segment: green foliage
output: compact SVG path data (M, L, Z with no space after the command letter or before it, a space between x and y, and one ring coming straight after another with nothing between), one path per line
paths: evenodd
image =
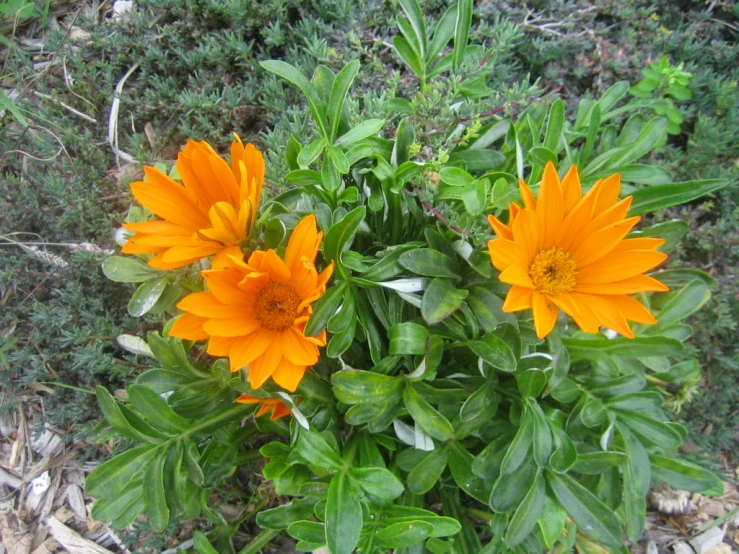
M716 479L671 454L685 430L669 421L677 408L699 444L735 453L736 383L736 188L715 189L736 179L736 47L727 28L731 15L723 4L685 13L678 5L628 2L579 10L568 0L523 8L503 2L446 6L401 1L394 12L348 2L264 3L245 10L240 2L146 0L126 23L75 22L91 32L90 42L71 45L63 31L48 31L45 46L65 59L65 72L49 72L33 86L97 120L93 125L52 101L0 98L2 152L21 149L47 162L10 152L0 160L3 177L0 217L8 229L38 233L46 242L90 241L111 247L112 219L123 220L122 185L106 173L116 162L104 147L111 90L134 62L141 63L122 93L120 147L140 159L172 158L184 138L208 139L223 147L233 129L267 147L270 194L297 187L277 198L287 213L265 221L263 238L270 247L281 244L296 213L315 212L326 237L323 258L337 260L337 278L310 323L311 332L327 328L331 340L313 381L301 384L299 410L319 438L298 451L276 441L263 447L265 479L293 504L260 512L258 523L266 529L249 547L255 552L284 529L306 551L330 541L340 551L355 541L379 550L424 544L431 552L468 551L521 551L595 547L576 527L592 528L591 538L606 544L625 533L632 541L640 534L649 477L688 488L711 488ZM144 283L131 313L148 315L138 322L126 315L123 297L134 289L104 280L96 255L75 251L64 269L4 245L1 260L0 366L5 389L36 381L54 381L91 390L128 386L129 398L108 406L120 429L145 450L128 496L114 499L101 493L99 510L122 526L143 510L157 529L201 512L216 529L195 539L197 552L232 551L231 540L242 519L226 523L208 507L208 494L249 494L261 483L230 477L236 467L253 463L255 426L301 445L310 431L279 421L224 425L223 432L183 432L172 422L205 423L247 386L177 342L148 336L156 362L133 356L113 340L122 332L145 335L193 281L169 272L166 290L140 263L107 261L102 271L120 281ZM585 185L618 170L642 213L666 206L670 210L649 218L645 235L669 237L673 270L660 275L676 292L651 299L661 325L640 328L629 349L579 337L537 343L530 325L500 312L502 288L495 285L484 245L490 234L481 214L502 214L517 197L518 176L534 186L547 160L580 165ZM62 427L96 418L97 408L90 394L59 387L46 409L50 423ZM31 56L11 42L5 64L17 84L34 75ZM257 65L268 58L280 59L302 75L298 89ZM690 230L662 226L675 216L687 221ZM159 133L151 146L143 136L146 121ZM162 403L141 390L176 393ZM309 385L333 391L317 402ZM629 89L651 97L626 101ZM696 393L701 374L708 381L705 394ZM346 534L326 514L339 515ZM442 503L444 517L426 509ZM632 87L640 78L660 80Z

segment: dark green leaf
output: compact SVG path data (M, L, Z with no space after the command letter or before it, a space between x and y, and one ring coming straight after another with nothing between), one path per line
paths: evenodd
M362 468L352 468L349 473L350 477L353 481L355 488L363 490L367 494L380 500L389 501L394 499L401 495L405 490L403 485L395 475L387 469L379 467L364 467Z
M430 325L437 323L447 318L459 308L464 300L468 295L468 291L455 288L449 279L435 278L434 277L424 292L421 307L421 313L425 321Z
M434 408L418 394L411 384L407 384L403 394L403 399L406 407L409 413L416 423L430 436L441 441L446 441L451 439L454 434L454 430L451 424L439 411Z
M163 532L167 527L169 520L169 511L166 498L167 494L164 487L164 465L166 458L166 451L160 452L148 466L144 472L143 477L143 485L145 509L151 526L154 531Z
M131 298L128 304L128 310L129 314L135 317L139 317L147 313L152 309L164 292L168 283L166 276L160 278L146 282L139 286Z
M614 466L621 465L627 461L627 457L623 452L607 451L597 451L593 452L583 453L578 454L577 463L572 467L572 471L579 473L600 473L604 471L609 470Z
M457 5L457 18L454 36L453 67L455 72L459 71L461 65L464 60L466 48L472 21L473 9L473 0L458 0Z
M94 469L86 479L86 490L88 494L97 497L105 497L120 493L142 476L142 469L157 453L157 447L150 445L144 445L129 450L110 459Z
M348 213L339 221L333 224L327 233L324 243L324 253L327 258L340 264L340 254L351 242L359 226L364 219L366 211L365 206L360 206Z
M446 467L449 454L447 448L443 447L439 447L427 453L420 462L410 472L407 479L408 488L412 493L420 495L424 494L433 488L438 481Z
M329 288L314 306L314 310L304 330L304 335L310 337L318 335L326 326L330 318L333 317L342 301L347 285L346 281L343 281Z
M526 494L518 506L511 519L506 533L505 540L507 547L513 547L521 543L534 529L543 512L546 495L546 490L545 479L541 473L537 473L537 475Z
M516 357L508 343L507 343L495 333L491 332L486 334L479 340L469 342L469 348L478 356L493 367L509 372L515 371L517 363Z
M417 354L421 355L426 353L426 345L429 333L427 328L419 324L410 322L395 324L388 329L387 335L390 341L389 350L391 354Z
M160 395L150 389L141 385L131 385L128 389L129 397L135 409L148 420L151 424L165 432L175 434L181 433L192 427L192 423L175 413Z
M468 149L470 150L458 151L452 152L449 157L449 163L463 163L468 171L473 173L487 171L500 166L505 162L505 156L499 152L494 150Z
M680 459L653 454L650 458L652 469L652 476L657 480L665 483L678 490L694 492L704 492L713 489L722 490L721 480L713 473L695 464Z
M548 481L558 501L577 525L579 530L596 541L606 546L619 548L623 543L622 532L619 521L615 514L592 493L567 475L561 475L551 472L548 476Z
M315 544L322 545L326 543L326 532L324 523L302 520L300 521L296 521L289 526L287 530L289 535L293 538Z
M297 443L297 451L307 460L311 463L327 469L339 470L343 467L343 463L339 454L335 447L329 444L317 431L313 430L301 429Z
M422 248L408 251L401 254L398 258L398 263L403 267L419 275L435 277L457 278L459 274L454 260L439 251L429 248Z
M534 422L534 418L528 409L524 409L521 415L521 420L520 425L513 440L506 453L501 465L501 473L505 474L513 472L520 467L528 457L533 439Z
M92 509L92 516L98 521L111 521L122 515L128 507L142 497L143 493L142 481L140 479L128 484L121 493L100 497L95 503Z
M676 340L659 337L638 337L634 339L621 337L612 339L601 338L593 339L572 339L566 338L562 341L568 349L573 359L595 359L604 354L621 355L629 357L672 356L680 354L684 349L684 345Z
M536 477L538 472L533 460L529 456L513 473L501 474L497 479L493 487L489 503L492 509L497 512L508 512L514 510L520 503Z
M408 522L404 521L393 523L380 530L376 535L377 540L379 545L388 548L395 548L395 549L407 547L420 543L430 536L433 530L433 525L422 520Z
M327 546L332 554L351 554L359 541L363 523L362 510L359 499L353 490L345 473L339 472L333 476L330 484L325 509L325 518Z

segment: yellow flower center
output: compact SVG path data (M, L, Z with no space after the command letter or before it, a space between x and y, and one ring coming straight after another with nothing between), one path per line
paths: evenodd
M268 285L258 294L254 307L253 316L261 323L264 328L277 332L282 331L292 326L297 315L301 299L293 287L289 285L273 282Z
M529 275L537 292L549 296L555 296L573 291L577 283L576 279L577 265L568 253L558 248L554 247L537 253L529 267Z

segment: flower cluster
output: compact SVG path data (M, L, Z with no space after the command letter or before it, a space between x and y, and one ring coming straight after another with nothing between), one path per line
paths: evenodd
M275 250L253 250L246 260L244 250L252 233L264 180L264 158L252 144L243 145L237 135L231 146L231 166L206 143L188 142L175 165L182 184L154 168L145 168L146 181L130 185L137 200L161 219L124 225L135 233L123 248L125 253L153 254L148 264L159 269L179 268L212 255L211 269L200 271L207 290L189 294L176 305L184 312L172 325L169 336L208 342L207 353L228 359L232 372L245 371L251 387L258 390L269 379L288 391L295 392L307 369L319 360L319 348L326 345L326 330L311 338L303 332L312 312L312 304L322 297L333 271L332 263L320 272L314 266L323 234L317 230L315 215L307 215L296 225L282 258ZM496 236L488 245L492 264L500 271L499 280L511 286L502 308L505 313L532 309L536 334L542 339L553 330L560 310L572 318L585 333L596 333L605 326L627 337L635 337L627 322L656 323L648 309L630 295L642 292L669 290L662 283L644 274L667 258L656 249L665 241L653 238L625 238L640 218L627 218L631 196L619 201L620 175L598 181L584 196L576 165L560 180L552 163L546 165L537 199L525 181L519 181L523 207L510 203L508 224L491 215L488 220ZM258 416L271 410L274 419L291 412L279 399L262 399L243 394L237 401L262 404Z

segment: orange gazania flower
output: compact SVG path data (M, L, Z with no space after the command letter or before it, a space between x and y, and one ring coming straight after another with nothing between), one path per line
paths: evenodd
M495 217L489 215L489 221L497 237L488 243L492 264L501 271L499 280L512 285L502 308L505 313L532 308L537 336L542 339L552 330L560 309L575 320L579 327L587 333L597 333L601 325L628 337L635 337L627 322L652 324L657 322L647 308L629 295L647 291L667 291L668 287L643 273L663 262L667 256L656 250L665 240L654 238L624 238L641 217L625 218L632 201L632 196L619 201L620 175L616 174L598 182L583 196L577 168L573 165L561 182L552 163L548 163L544 171L538 198L534 197L526 183L519 181L524 207L511 203L509 224L505 225Z
M313 264L323 235L317 231L315 216L309 215L301 220L293 232L288 243L284 260L273 250L253 252L246 263L236 256L228 256L226 267L201 272L209 290L188 295L177 306L186 312L172 326L169 335L192 340L209 340L208 353L215 356L228 356L232 372L248 367L248 376L251 387L258 390L270 376L279 385L291 392L295 391L307 368L317 362L319 354L318 347L327 345L325 330L315 337L305 337L303 331L312 311L311 304L322 296L333 270L332 264L319 274Z
M254 416L259 417L271 411L270 420L275 420L288 415L292 415L292 411L278 398L259 398L246 394L241 394L236 400L236 402L247 404L262 404Z
M139 254L156 254L148 263L153 267L164 269L178 268L215 254L214 267L224 263L227 254L240 255L239 245L249 238L257 210L264 180L265 164L261 154L252 143L244 146L238 136L234 134L235 138L231 146L231 165L221 158L207 142L189 141L179 154L176 169L182 180L182 185L154 167L144 167L146 181L131 183L132 194L142 205L162 219L138 223L128 223L123 226L135 233L122 248L122 253Z

